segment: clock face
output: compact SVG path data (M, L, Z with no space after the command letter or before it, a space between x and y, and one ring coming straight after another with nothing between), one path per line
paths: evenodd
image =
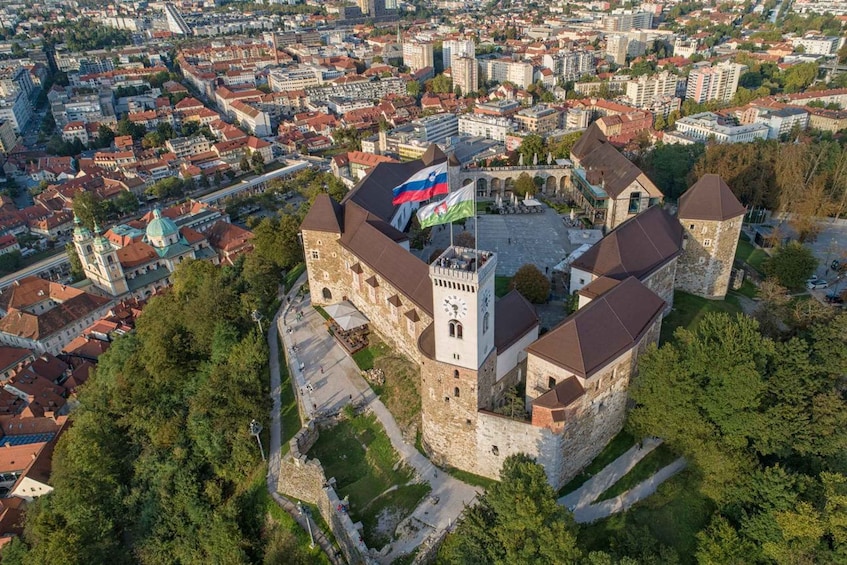
M463 318L467 313L467 304L465 300L455 295L450 295L445 298L443 302L443 306L445 313L454 317L455 318Z
M482 301L483 311L487 311L490 305L491 301L491 293L490 289L486 289L483 294L482 297Z

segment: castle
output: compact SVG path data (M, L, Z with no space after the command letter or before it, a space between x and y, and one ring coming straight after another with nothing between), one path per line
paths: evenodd
M656 202L618 225L572 265L570 290L579 296L579 310L539 338L539 322L533 307L515 290L498 300L493 296L497 254L490 251L452 246L428 265L409 252L408 236L391 224L398 211L389 204L397 176L407 178L420 169L448 158L433 144L419 162L378 164L339 204L321 194L300 226L313 305L325 305L347 299L369 318L372 330L421 366L422 445L434 462L495 479L506 456L526 452L544 466L550 483L558 489L589 463L624 425L629 379L636 369L639 354L659 339L662 317L671 308L674 288L719 300L726 294L744 209L718 176L706 175L681 197L676 218ZM519 383L525 383L526 419L511 419L494 412L506 402L506 393ZM458 165L452 158L447 164L454 179ZM606 139L593 133L593 145L601 146Z
M228 216L218 209L195 201L165 209L165 215L157 208L139 220L114 226L104 233L96 225L93 233L76 218L73 236L75 248L86 276L96 288L111 297L131 296L142 299L170 285L170 276L179 264L188 259L203 259L216 263L231 262L240 254L252 248L252 233L230 223Z

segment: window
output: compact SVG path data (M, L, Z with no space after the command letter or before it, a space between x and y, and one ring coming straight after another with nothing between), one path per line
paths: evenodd
M704 234L708 232L708 227L704 224L700 232Z
M410 335L414 336L415 332L415 324L411 319L407 318L407 331Z
M487 333L489 326L490 317L488 312L487 311L484 315L483 320L483 334Z
M553 389L556 385L556 379L553 377L548 377L548 389Z
M320 246L322 245L322 241L321 240L317 240L316 243L319 247Z
M329 280L329 273L325 271L323 273L323 279L325 280Z
M316 259L315 260L319 259L320 255L318 250L312 250L311 255L312 259Z
M460 397L460 390L458 387L454 387L453 396L457 398Z
M704 247L711 247L712 242L711 241L710 239L704 239L703 243Z
M630 196L628 210L629 214L637 214L640 210L640 204L641 196L640 192L633 192Z
M448 333L449 337L453 337L459 339L463 339L463 331L462 324L455 320L451 320L448 324Z
M458 370L454 370L454 374L453 375L455 379L457 379L461 376L460 375Z
M703 258L702 256L698 258L698 263L700 264L704 264L706 260L704 256Z
M694 230L695 228L695 224L690 224L689 226L689 230Z
M582 285L586 284L585 283L585 279L581 278L579 280L579 284Z
M494 445L491 450L492 454L496 456L499 456L499 450L498 446Z

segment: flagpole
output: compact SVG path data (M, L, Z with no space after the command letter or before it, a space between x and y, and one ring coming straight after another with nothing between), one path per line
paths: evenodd
M474 186L473 191L474 231L474 247L476 260L475 263L475 270L478 274L478 270L480 259L478 249L479 251L478 238L478 214L477 210L476 191L478 187Z

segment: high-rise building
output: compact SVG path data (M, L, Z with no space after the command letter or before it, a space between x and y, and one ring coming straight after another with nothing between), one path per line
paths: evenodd
M619 65L625 64L628 50L629 39L626 35L620 34L606 35L606 53L607 57L612 59L613 62Z
M408 67L414 72L424 68L434 66L433 49L433 45L429 43L408 42L403 44L402 48L403 52L403 64Z
M595 73L594 58L592 54L586 51L570 51L559 53L555 55L544 55L543 60L543 64L551 70L557 78L561 78L566 81L570 81L577 80L584 75L589 74L593 75Z
M455 64L455 60L459 57L475 57L475 43L471 40L448 40L443 42L442 48L443 64L444 69L450 68Z
M607 14L603 16L603 29L607 32L624 32L636 29L650 29L652 26L653 14L649 12L638 12L629 11L623 12Z
M749 68L744 65L726 61L713 66L704 65L696 66L689 74L686 94L686 98L702 104L709 100L730 101L736 92L740 76Z
M501 83L508 81L520 88L526 88L533 83L533 65L525 62L515 62L508 60L503 60L493 59L481 61L480 66L481 77L487 81L495 81Z
M459 88L463 95L479 90L478 71L478 65L477 60L473 57L459 57L453 59L452 74L454 89Z
M666 71L664 71L656 75L650 77L646 76L642 76L626 82L626 94L632 104L639 108L645 108L651 105L655 100L667 97L674 97L676 94L679 77Z

